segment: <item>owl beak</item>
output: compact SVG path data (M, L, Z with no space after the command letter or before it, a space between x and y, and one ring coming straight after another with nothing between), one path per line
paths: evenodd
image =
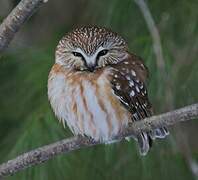
M88 65L87 63L87 67L88 71L93 72L94 72L95 68L96 68L96 64L90 63Z

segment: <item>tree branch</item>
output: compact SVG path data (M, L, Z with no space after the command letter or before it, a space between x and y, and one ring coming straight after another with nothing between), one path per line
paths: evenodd
M103 144L100 142L96 142L88 138L79 136L77 137L73 137L56 142L36 149L25 153L19 156L14 159L0 165L0 178L6 176L11 175L17 172L32 166L39 164L48 160L60 154L64 153L68 153L81 148L93 146L99 144ZM181 108L174 111L169 112L159 115L150 117L145 119L141 121L135 122L128 128L112 139L113 140L120 140L128 136L135 135L143 131L148 131L164 126L170 126L183 121L186 121L198 118L198 103L193 105L192 105Z
M2 23L0 26L0 53L6 48L14 37L14 36L18 31L23 24L23 23L27 21L27 19L44 3L48 1L46 0L21 0L20 2L12 11Z

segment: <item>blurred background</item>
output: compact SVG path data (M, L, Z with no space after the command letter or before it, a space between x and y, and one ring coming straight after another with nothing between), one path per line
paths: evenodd
M48 0L29 20L16 35L9 47L0 57L0 163L13 158L22 153L46 144L68 137L72 135L68 129L63 129L62 125L58 123L49 105L47 97L47 83L48 73L54 62L54 52L59 39L66 33L76 27L83 25L95 25L107 27L120 34L128 41L130 50L143 58L150 71L150 76L148 87L151 101L157 114L198 102L198 0L169 0L165 1L157 0L147 1L148 7L159 31L161 39L164 61L164 72L158 67L156 57L153 50L153 41L142 13L134 0ZM45 163L20 172L11 177L5 178L11 180L31 180L78 179L95 180L105 179L122 180L127 179L150 180L187 180L198 179L198 124L196 120L181 124L178 124L170 129L171 135L164 140L156 140L147 156L140 157L134 141L107 145L101 145L90 148L81 149L66 155L60 155ZM0 21L2 21L20 0L0 0Z

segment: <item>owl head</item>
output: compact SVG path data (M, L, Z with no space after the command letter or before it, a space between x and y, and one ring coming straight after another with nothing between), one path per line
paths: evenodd
M103 67L121 62L122 60L126 58L128 49L127 43L124 40L124 39L117 34L105 28L93 27L82 27L76 29L69 33L61 39L57 47L56 52L56 63L62 64L65 68L69 68L73 70L81 71L85 71L92 72L98 69Z

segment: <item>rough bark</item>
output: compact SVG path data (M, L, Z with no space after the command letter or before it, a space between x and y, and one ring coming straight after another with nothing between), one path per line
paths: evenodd
M21 0L20 2L12 11L4 20L0 26L0 53L6 48L14 37L17 31L18 32L21 27L27 20L43 3L47 2L47 0Z

